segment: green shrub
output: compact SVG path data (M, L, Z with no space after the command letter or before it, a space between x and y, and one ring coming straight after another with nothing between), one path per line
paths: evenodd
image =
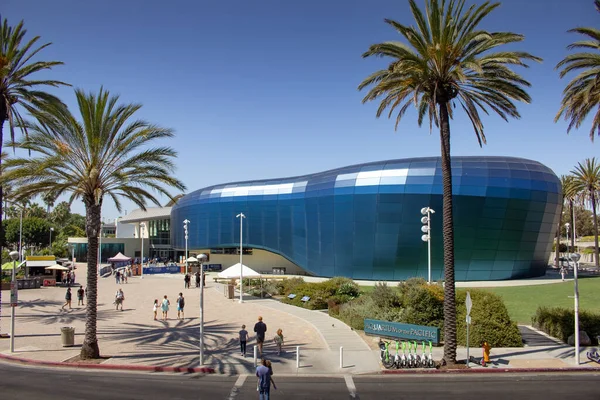
M390 287L384 282L382 283L378 282L374 287L373 291L369 293L369 297L371 297L378 308L382 308L399 307L402 305L398 290L394 288Z
M293 280L298 278L289 279L290 281L282 294L286 296L282 300L285 303L314 310L319 309L328 309L330 306L335 307L334 313L337 313L338 305L348 302L360 294L359 286L349 278L336 277L322 282L314 283L301 281ZM311 299L306 302L301 301L303 296L307 296ZM292 293L297 295L294 299L289 299L287 296Z
M294 292L296 288L300 285L305 283L304 279L299 277L295 277L293 278L285 279L276 282L277 294L282 295L287 295Z
M404 318L402 322L419 325L434 326L442 329L444 321L443 302L444 296L442 287L437 285L428 285L424 279L423 282L406 284L402 285L400 290L403 294L401 299L404 310Z
M489 292L469 289L473 305L471 312L471 319L469 345L473 347L478 347L483 341L487 341L493 347L522 347L522 339L516 323L511 321L507 310L502 299L499 295ZM460 345L466 345L466 308L465 304L466 296L466 291L462 290L456 294L457 316L457 340Z
M402 308L396 307L392 307L384 308L378 307L372 295L363 295L358 298L339 306L338 318L354 329L363 330L364 328L364 318L393 321L398 321L402 319Z
M559 339L566 343L570 335L574 334L574 310L560 307L542 307L537 308L536 313L532 318L532 325L537 328L545 332L551 336ZM584 311L579 311L579 320L580 330L586 332L592 341L592 344L598 344L597 336L600 335L600 314Z

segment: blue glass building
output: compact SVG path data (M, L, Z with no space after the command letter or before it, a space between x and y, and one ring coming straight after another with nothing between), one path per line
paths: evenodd
M184 218L190 219L189 248L206 249L239 246L240 234L238 214L244 212L243 247L266 250L280 255L310 274L323 277L344 276L357 279L400 280L417 276L427 277L427 243L421 240L421 208L428 206L436 211L432 218L432 279L443 279L442 206L442 175L440 157L393 160L356 165L298 177L231 183L201 189L184 196L171 211L172 226L182 226ZM497 280L540 276L545 273L560 212L561 190L559 179L549 168L535 161L508 157L452 157L455 240L455 267L457 280ZM182 249L184 245L183 229L173 229L171 233L172 246Z

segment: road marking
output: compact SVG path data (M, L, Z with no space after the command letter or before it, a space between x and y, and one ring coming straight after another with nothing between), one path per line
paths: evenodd
M238 394L239 390L244 384L248 376L249 375L243 374L245 375L240 375L236 381L233 388L232 389L228 398L228 400L233 400Z
M344 379L348 390L349 390L350 396L353 399L359 399L359 398L356 392L356 387L351 376L349 375L344 375Z

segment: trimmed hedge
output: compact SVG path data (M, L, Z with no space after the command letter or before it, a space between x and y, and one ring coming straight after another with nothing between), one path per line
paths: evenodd
M332 308L335 312L340 305L353 299L359 295L359 286L349 278L337 277L322 282L314 283L304 282L296 284L287 285L283 294L285 296L282 300L282 302L300 307L316 310ZM300 301L303 296L309 296L310 300L306 302ZM289 299L287 296L292 293L297 295L294 299Z
M541 330L551 336L559 339L566 343L570 335L574 334L575 329L574 316L574 310L560 307L547 307L541 306L536 310L536 314L532 318L532 325L536 328ZM585 331L592 341L592 345L598 345L597 335L600 336L600 314L586 311L579 311L579 319L580 331Z
M471 317L472 323L469 329L469 345L472 347L479 347L483 341L487 341L492 347L523 347L522 338L516 323L511 320L508 313L501 296L487 291L473 289L469 289L473 305L471 312ZM457 291L456 299L457 313L457 340L460 345L466 346L466 290Z

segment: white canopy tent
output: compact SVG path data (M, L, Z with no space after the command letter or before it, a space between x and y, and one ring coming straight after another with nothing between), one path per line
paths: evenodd
M189 263L193 262L195 263L200 261L196 258L192 256L188 258L187 261Z
M68 271L70 268L62 266L63 265L56 264L45 268L47 270L53 270Z
M257 272L246 266L239 263L236 264L226 269L218 274L218 278L235 279L239 279L240 275L240 268L244 278L260 278L261 274Z

